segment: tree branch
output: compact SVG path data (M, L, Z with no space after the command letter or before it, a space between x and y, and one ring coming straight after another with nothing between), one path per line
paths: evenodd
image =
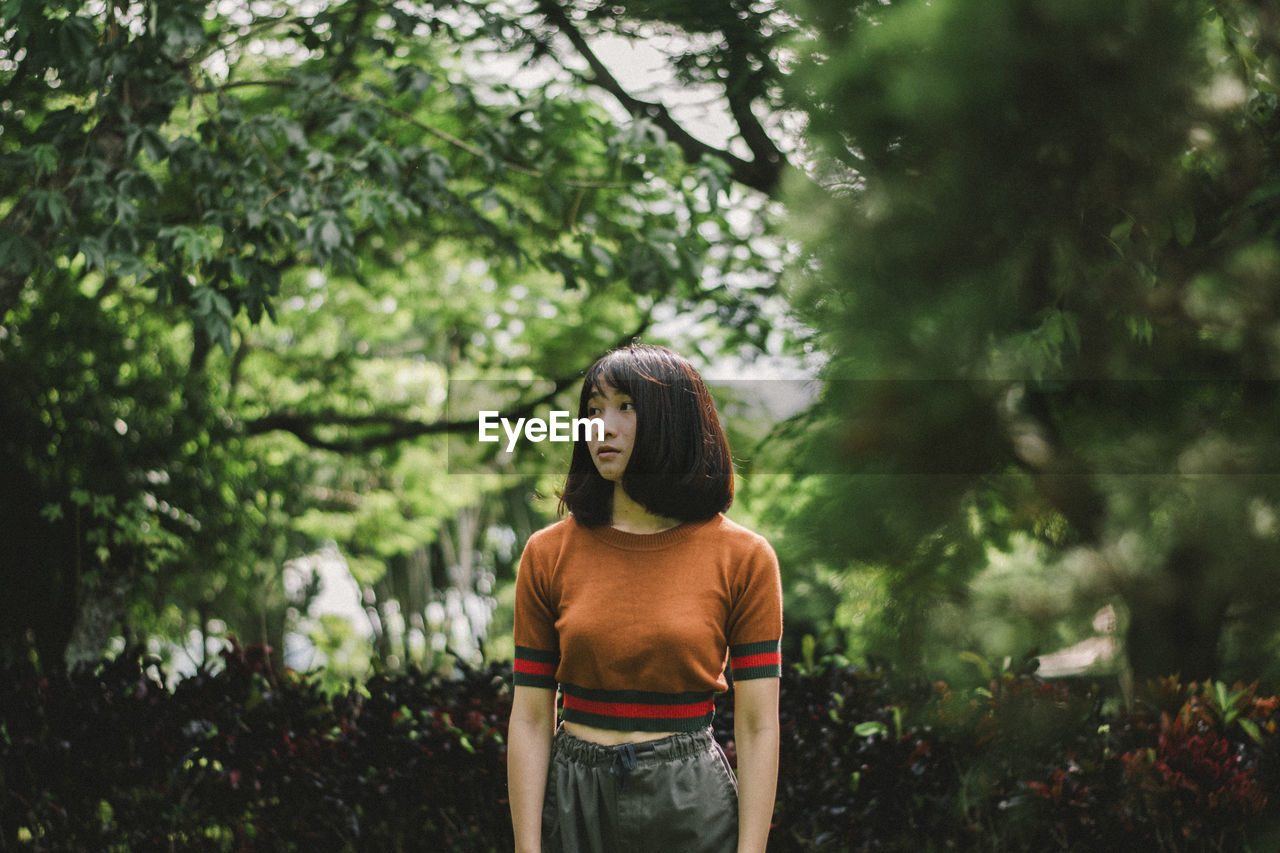
M442 420L430 422L410 420L393 415L346 415L339 413L303 413L287 411L269 414L244 423L241 434L249 436L281 431L291 433L309 447L336 452L360 452L387 446L421 436L459 433L478 429L477 419ZM499 414L499 418L514 419L523 418L581 380L582 372L556 379L551 390L535 398L522 402ZM329 440L321 437L318 432L328 427L382 427L380 431L371 435ZM620 338L610 349L624 346L643 335L652 322L651 314L647 311L636 330Z
M245 423L243 435L256 435L279 431L289 432L310 447L337 452L360 452L387 446L426 435L458 433L477 430L477 419L425 421L408 420L392 415L347 415L332 412L304 413L288 411L270 414ZM580 376L569 376L555 380L552 390L500 413L500 417L514 420L525 417L580 380ZM328 427L381 427L375 434L331 440L323 438L317 433Z
M748 148L752 151L754 158L748 165L754 174L752 178L755 182L772 188L766 193L772 197L777 190L786 161L785 157L767 133L752 109L750 99L733 90L728 90L727 97L730 111Z
M754 156L754 165L765 164L772 173L761 177L777 182L780 178L781 171L787 164L786 159L753 110L753 88L747 79L736 85L731 78L725 85L726 98L733 118L745 143ZM725 41L737 59L734 65L740 76L744 75L749 78L751 73L747 68L747 51L741 46L739 34L730 28L724 32Z
M338 97L352 103L375 106L388 114L400 119L448 144L482 160L492 160L508 171L541 180L547 178L546 172L506 160L495 158L480 148L444 130L427 123L406 111L380 100L362 98L346 93L339 93ZM266 78L234 81L213 85L192 88L193 94L216 94L235 88L258 86L289 89L297 87L297 81L286 78ZM621 181L571 178L560 181L564 186L585 189L624 189L629 185Z
M630 94L597 56L575 24L555 0L540 0L539 8L550 24L562 32L591 69L592 76L585 81L608 92L633 116L650 120L681 148L687 161L694 162L704 156L720 159L729 165L732 178L737 182L773 197L779 192L782 172L786 163L771 141L766 145L760 140L768 138L748 107L730 101L731 111L756 159L748 161L728 151L714 147L693 136L674 119L664 104L639 100ZM776 153L776 159L769 160L769 151Z

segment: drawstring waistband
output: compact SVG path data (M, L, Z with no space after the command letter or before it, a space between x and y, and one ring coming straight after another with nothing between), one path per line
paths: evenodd
M633 743L626 743L614 748L614 758L609 771L618 778L620 790L625 792L628 788L631 773L637 768L637 751Z
M570 760L595 765L608 765L610 774L616 777L620 791L628 790L632 775L641 760L655 759L661 761L679 758L709 749L714 742L714 737L709 727L699 732L680 733L656 740L607 746L586 741L575 737L561 727L557 732L554 749Z

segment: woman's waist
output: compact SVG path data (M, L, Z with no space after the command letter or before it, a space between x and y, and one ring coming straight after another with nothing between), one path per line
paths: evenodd
M612 764L623 754L636 763L660 762L705 752L716 740L710 726L691 731L666 733L644 732L623 733L563 723L557 732L553 752L575 761L593 764ZM617 740L616 736L629 734L642 739L636 740ZM605 739L598 742L597 737Z
M565 720L562 724L565 732L581 740L602 746L611 747L629 743L636 744L664 739L676 735L676 731L622 731L597 727Z

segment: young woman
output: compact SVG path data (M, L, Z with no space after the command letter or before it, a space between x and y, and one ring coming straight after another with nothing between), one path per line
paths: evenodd
M780 575L775 554L765 539L722 516L733 500L733 469L726 440L704 382L686 360L662 347L635 345L608 353L587 371L577 415L600 420L604 432L575 443L560 507L571 515L533 535L527 543L518 573L515 612L515 691L508 738L508 777L516 850L566 853L764 851L774 803L779 744L778 707L782 619ZM739 760L736 778L711 733L714 693L727 689L726 666L732 671L735 694L734 736ZM563 723L556 728L556 686L563 692Z

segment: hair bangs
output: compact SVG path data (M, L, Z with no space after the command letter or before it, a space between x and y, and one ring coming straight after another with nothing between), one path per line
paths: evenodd
M657 377L652 377L645 373L635 358L626 350L616 350L605 355L590 368L584 378L582 400L583 407L592 395L603 392L605 386L611 387L635 399L637 395L647 382L657 381Z

